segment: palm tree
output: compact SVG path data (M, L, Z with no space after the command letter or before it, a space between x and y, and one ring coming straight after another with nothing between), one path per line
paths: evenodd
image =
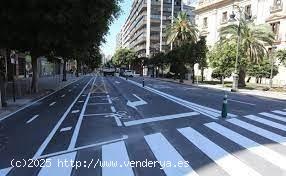
M173 23L168 26L166 30L167 38L167 43L169 44L173 43L175 47L181 47L188 44L197 42L197 37L198 29L193 25L189 19L188 15L184 12L180 12L176 18L175 18ZM179 65L180 71L180 82L183 82L183 78L185 73L185 69L181 69L186 67L183 60L178 58L177 65Z
M189 19L188 15L184 12L180 12L176 18L174 20L173 24L171 24L167 27L166 31L167 37L167 43L169 44L174 43L176 47L177 46L181 46L185 43L189 43L193 42L194 44L197 40L197 37L198 29L193 25Z
M277 51L276 56L279 60L281 64L284 64L282 65L286 66L286 49L281 50Z
M251 21L246 20L241 18L240 22L240 26L237 24L231 24L220 29L220 37L223 42L228 42L231 40L238 41L238 31L240 28L240 51L239 56L245 58L248 63L256 64L263 60L264 56L268 54L268 52L265 46L272 46L275 39L275 36L271 29L269 25L264 24L256 25ZM245 83L246 69L244 65L240 64L239 73L239 86L244 87Z

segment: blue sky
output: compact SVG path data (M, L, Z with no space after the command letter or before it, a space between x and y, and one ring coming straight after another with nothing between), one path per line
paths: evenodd
M110 29L108 34L106 37L106 43L102 44L101 49L105 55L113 55L114 51L115 53L116 43L116 36L120 30L122 25L123 25L131 9L131 6L133 1L131 0L123 0L120 5L122 10L121 14L118 19L116 19L110 27Z

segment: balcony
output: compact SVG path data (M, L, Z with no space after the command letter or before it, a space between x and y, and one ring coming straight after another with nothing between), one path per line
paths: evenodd
M280 34L276 34L275 37L275 43L280 43L282 40L282 36Z
M270 13L274 13L279 12L283 10L283 3L281 2L280 4L276 4L270 7Z

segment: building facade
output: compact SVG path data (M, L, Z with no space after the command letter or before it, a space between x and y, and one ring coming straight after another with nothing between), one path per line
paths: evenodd
M166 43L166 35L165 30L167 26L171 23L173 18L181 11L182 6L181 0L134 0L132 6L131 11L125 23L122 28L121 33L121 42L123 48L128 48L132 49L137 52L139 56L144 57L148 57L160 51L164 52L170 50L171 46Z
M196 23L202 36L206 36L207 44L211 48L219 39L219 30L220 28L229 24L229 18L233 11L237 11L234 8L234 4L239 6L244 9L246 13L251 15L254 20L255 24L269 24L275 34L275 41L274 46L266 46L267 48L282 49L286 49L286 2L283 2L283 0L199 0L195 11L196 15ZM286 85L286 71L285 67L280 66L279 70L279 74L274 78L274 83L280 85ZM211 79L211 70L207 70L206 75L207 79Z

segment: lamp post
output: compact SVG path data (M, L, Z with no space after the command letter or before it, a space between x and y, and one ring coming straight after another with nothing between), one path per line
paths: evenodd
M248 21L251 17L251 15L246 13L245 11L243 14L243 8L237 5L232 6L238 8L239 18L236 18L236 13L235 15L234 10L230 16L230 22L237 21L238 21L238 27L237 36L238 34L237 41L236 59L235 62L235 70L233 76L233 83L231 91L233 92L237 92L238 90L238 84L239 76L238 69L238 65L240 53L239 53L241 42L241 21L243 17L244 14L245 16L245 17Z
M273 86L273 77L274 63L274 52L277 47L275 46L273 46L271 50L271 56L270 54L271 60L271 66L270 81L270 88L274 87Z

